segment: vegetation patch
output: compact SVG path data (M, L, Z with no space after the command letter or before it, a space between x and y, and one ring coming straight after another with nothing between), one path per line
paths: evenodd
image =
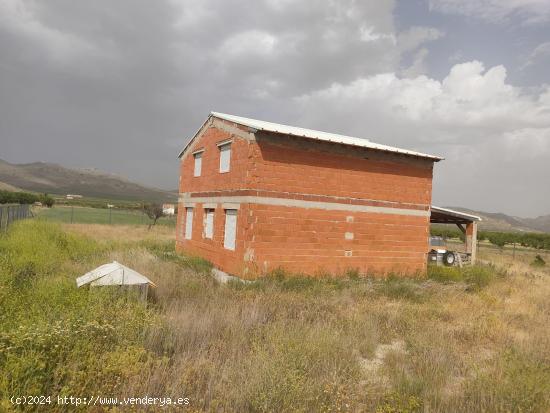
M543 267L546 265L546 261L544 260L540 254L537 254L531 264L534 267Z
M482 265L465 266L461 268L459 267L449 267L430 265L428 267L428 278L443 283L450 283L463 282L468 284L468 290L473 291L477 291L489 285L496 277L502 273L492 266Z
M7 398L14 394L82 395L176 397L190 397L190 411L289 412L293 411L394 412L549 411L549 345L546 326L550 324L550 277L531 277L533 253L516 252L515 260L494 249L480 250L481 257L497 264L464 268L431 267L428 281L390 277L385 280L351 276L324 278L293 277L281 270L253 283L231 283L223 286L207 275L211 264L175 253L173 239L166 227L148 231L143 226L61 225L34 220L16 222L0 240L0 411L15 411ZM158 285L148 305L114 288L76 288L75 277L114 259L148 276ZM61 411L57 406L46 406L40 411ZM537 268L537 274L548 274L547 266Z
M420 302L424 301L426 293L422 290L421 284L417 280L394 276L390 276L384 280L374 282L376 292L392 299L401 300L408 300L414 302Z

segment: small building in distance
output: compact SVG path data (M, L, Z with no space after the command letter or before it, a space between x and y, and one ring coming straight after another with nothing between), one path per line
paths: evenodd
M433 166L441 157L374 143L368 140L294 127L213 112L181 152L179 200L176 232L176 250L208 259L220 270L250 280L279 268L291 273L314 275L329 273L336 275L352 270L361 274L380 275L391 273L412 275L425 272L427 263Z
M67 200L79 199L83 198L83 196L78 194L67 194L66 197Z
M170 203L166 203L162 205L163 214L166 215L171 216L175 215L175 204Z

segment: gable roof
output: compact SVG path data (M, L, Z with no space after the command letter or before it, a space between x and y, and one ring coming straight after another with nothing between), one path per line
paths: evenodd
M291 126L264 121L242 117L216 112L211 112L205 123L212 117L224 120L248 127L256 131L263 131L323 141L336 143L351 146L361 147L376 150L430 159L436 162L445 159L442 157L375 143L367 139L353 137L337 134ZM194 140L202 128L202 126L180 153L178 157L181 157L185 151Z

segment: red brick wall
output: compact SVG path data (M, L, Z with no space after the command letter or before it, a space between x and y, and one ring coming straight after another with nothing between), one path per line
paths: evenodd
M311 141L297 138L275 137L268 137L259 140L253 148L254 163L251 167L250 185L254 188L278 191L293 192L412 203L429 205L431 203L432 163L420 160L407 159L401 155L376 155L370 151L360 148L346 147L338 153L334 153L338 145Z
M224 248L225 212L220 203L214 211L214 218L213 239L208 239L204 237L204 220L205 212L203 204L196 203L194 207L192 239L187 241L184 237L185 219L185 213L184 211L181 217L178 213L177 229L181 229L181 236L176 239L176 250L192 255L204 258L211 262L218 268L232 274L243 274L245 266L243 259L245 251L245 241L248 231L247 209L245 204L240 206L237 216L237 224L236 243L234 251ZM179 207L185 211L186 208Z
M398 274L412 274L425 271L429 221L428 217L409 216L347 211L331 211L316 209L296 208L266 205L249 205L253 239L248 245L254 256L254 264L260 273L282 267L289 271L314 275L329 273L336 275L342 274L348 269L357 269L363 274L379 275L392 272ZM346 233L353 234L353 239L346 239ZM351 256L346 257L346 251L351 252Z
M250 143L246 140L241 138L234 138L231 147L230 171L225 173L219 173L219 167L220 151L217 144L232 137L229 133L211 126L185 155L180 162L180 184L179 188L180 192L194 192L244 188L247 175L247 166ZM202 159L202 171L200 177L194 177L194 157L191 153L204 148Z
M402 209L428 210L431 200L433 163L426 160L301 139L257 133L257 141L234 135L225 128L207 127L186 153L181 162L180 193L185 193L201 197L247 195L312 200L300 194L326 197L313 200L351 204L384 205ZM428 245L429 217L367 212L338 211L319 209L242 203L238 212L236 251L223 249L225 215L222 205L218 201L215 215L213 240L203 239L204 206L196 201L194 211L193 240L183 240L185 204L179 203L176 246L178 250L206 258L223 271L250 279L280 266L291 272L298 272L314 275L324 273L342 274L348 269L359 269L360 273L377 274L393 272L400 274L412 274L425 271ZM219 150L216 144L229 138L233 138L230 173L219 173ZM201 177L193 177L194 159L191 152L204 148ZM345 239L346 232L353 233L353 240ZM246 193L234 191L249 189Z

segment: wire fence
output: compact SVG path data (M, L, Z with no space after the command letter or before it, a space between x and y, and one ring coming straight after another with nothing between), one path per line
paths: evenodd
M30 205L22 204L5 204L0 206L0 231L6 230L10 225L12 223L19 220L30 218L33 216L31 210Z
M52 208L40 208L35 211L38 219L73 224L96 224L119 225L148 225L153 222L143 211L138 209L104 208L98 208L74 206L56 206ZM157 225L175 226L176 216L164 216L158 220Z

